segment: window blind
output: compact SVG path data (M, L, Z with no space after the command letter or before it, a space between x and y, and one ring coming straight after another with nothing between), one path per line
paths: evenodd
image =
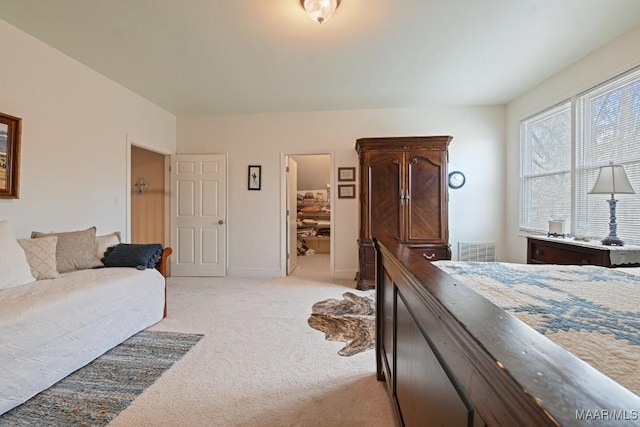
M575 206L576 218L575 233L602 239L609 234L609 206L607 200L611 195L589 194L597 178L599 168L612 162L623 165L632 186L636 193L640 193L640 70L636 70L585 93L576 99L576 179ZM617 234L625 243L640 244L640 194L621 194L614 197L618 200L616 212L617 224Z
M521 193L520 230L534 232L546 232L548 228L548 221L555 217L569 220L571 216L571 168L572 164L571 137L571 102L566 102L539 114L523 122L521 128Z
M632 186L638 194L620 194L614 196L618 200L616 214L618 235L625 243L640 245L640 67L576 96L570 100L525 120L521 124L521 176L520 229L525 232L546 233L548 229L548 220L555 216L571 220L571 233L601 240L609 234L609 195L589 194L596 180L600 167L612 163L623 165Z

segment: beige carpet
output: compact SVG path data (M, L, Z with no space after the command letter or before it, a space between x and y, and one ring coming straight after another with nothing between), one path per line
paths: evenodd
M168 289L169 316L151 329L205 334L200 343L146 390L112 422L109 426L248 426L257 427L280 426L365 426L396 426L390 402L383 384L375 379L375 355L373 349L347 358L336 354L344 343L325 341L323 333L308 327L307 322L313 303L329 298L338 298L346 291L357 292L353 281L332 281L328 275L328 255L300 256L300 264L292 276L274 280L227 278L170 278Z

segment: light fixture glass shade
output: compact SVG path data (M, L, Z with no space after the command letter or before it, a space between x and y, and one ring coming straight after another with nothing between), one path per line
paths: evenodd
M635 194L623 166L611 163L608 165L600 168L598 177L594 186L590 193L591 194Z
M330 18L338 6L341 0L301 0L301 4L309 16L315 21L319 23L323 23Z

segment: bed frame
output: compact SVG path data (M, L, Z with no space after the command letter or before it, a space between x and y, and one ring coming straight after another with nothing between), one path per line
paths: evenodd
M454 279L423 258L420 251L403 245L392 238L373 239L376 252L377 327L376 334L377 378L386 383L400 426L495 426L533 426L576 425L639 422L640 397L623 387Z
M161 258L159 262L156 266L156 269L162 274L165 279L164 296L164 301L163 318L167 316L167 288L166 281L169 274L169 258L173 251L171 247L165 247L162 254Z

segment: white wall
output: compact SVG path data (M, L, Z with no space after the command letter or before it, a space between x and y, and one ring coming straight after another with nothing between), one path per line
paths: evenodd
M333 153L332 188L337 186L337 168L358 165L355 141L360 137L430 135L452 135L449 169L464 170L468 182L462 189L450 191L450 240L455 251L457 241L495 241L501 248L504 216L504 109L500 107L484 107L470 108L440 107L438 108L284 113L278 114L228 115L178 118L177 145L179 154L208 153L229 153L229 216L228 220L229 254L229 272L233 275L267 274L277 276L283 274L283 234L281 165L283 153L300 154ZM335 265L334 277L353 278L357 269L358 206L357 199L337 199L332 191L333 228ZM262 191L247 191L247 167L250 163L262 165Z
M3 59L0 71L0 111L23 118L20 184L20 198L16 200L0 199L0 219L8 219L17 237L27 237L32 230L47 231L75 230L96 225L100 234L120 229L124 232L126 225L126 196L128 189L126 178L127 137L142 140L164 152L175 152L176 119L173 115L54 49L0 20L0 49Z
M329 155L307 155L303 156L291 156L297 162L298 170L297 191L319 190L317 189L326 190L330 181L331 159Z
M521 96L509 104L506 111L506 135L507 139L506 156L506 169L507 195L505 232L506 240L506 260L513 262L526 262L526 237L519 234L519 167L520 163L519 138L521 120L565 100L624 72L640 64L640 24L631 30L546 81L531 91Z

